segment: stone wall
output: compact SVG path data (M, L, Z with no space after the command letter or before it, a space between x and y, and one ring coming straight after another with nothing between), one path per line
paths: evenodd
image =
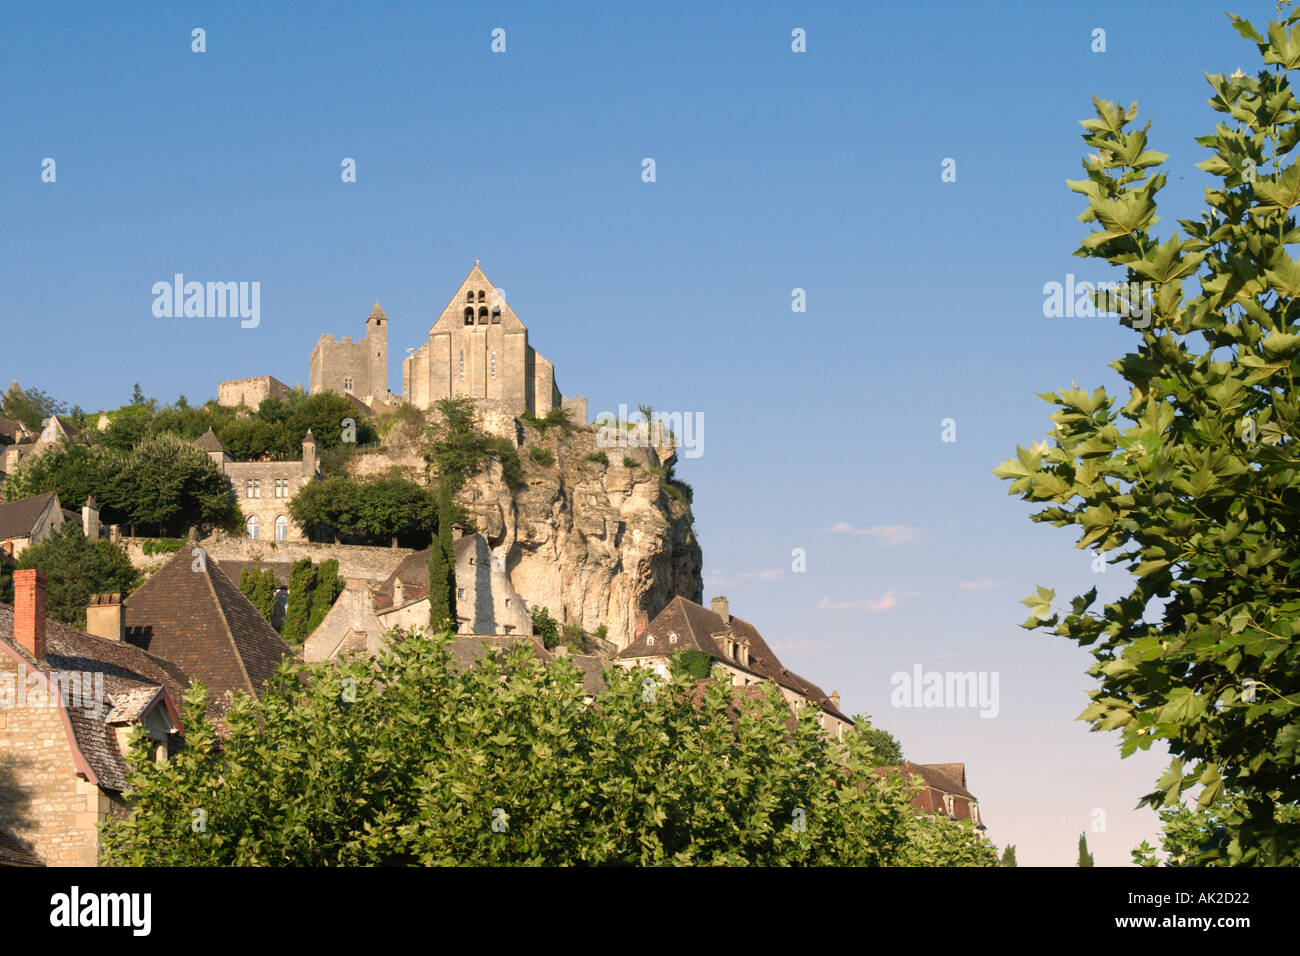
M248 561L259 559L270 562L291 562L307 558L317 563L332 559L338 560L340 576L382 583L405 557L413 553L412 549L399 549L354 545L341 545L307 542L283 542L257 541L221 535L211 537L200 542L200 546L219 562L223 560Z
M238 407L242 405L253 411L257 411L262 401L270 397L285 395L291 391L288 386L271 376L262 376L222 382L218 385L218 405L225 407Z
M79 777L59 707L29 706L0 707L0 826L34 851L48 866L96 866L99 843L96 825L108 812L110 800L98 787ZM31 675L7 654L0 653L0 676L16 683Z

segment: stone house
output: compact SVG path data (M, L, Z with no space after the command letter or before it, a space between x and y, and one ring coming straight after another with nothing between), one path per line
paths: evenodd
M46 420L42 430L34 436L23 427L21 437L12 443L3 445L3 454L0 460L0 471L11 475L23 461L39 455L48 449L58 444L66 438L75 441L83 440L81 434L72 426L57 416L53 416Z
M342 595L303 646L305 661L329 660L347 653L377 653L385 634L394 628L426 628L429 614L427 561L431 552L427 549L409 555L376 589L360 578L349 578ZM484 534L461 535L457 529L453 543L457 597L458 634L482 636L528 636L532 634L531 614L509 580L502 551L492 552Z
M46 540L66 519L66 515L59 502L56 492L53 491L9 502L0 502L0 549L15 559L30 546Z
M235 408L243 406L255 412L260 408L261 402L271 397L277 397L288 394L291 390L288 386L271 376L265 375L251 378L223 381L218 384L218 395L217 402L219 406Z
M208 713L219 721L229 706L228 694L243 692L255 697L283 660L294 656L289 647L215 562L191 541L123 602L125 641L175 665L190 680L201 680L207 689L211 705Z
M553 364L529 345L527 328L485 274L477 262L429 330L428 340L403 362L403 398L418 409L430 409L440 399L470 397L517 417L527 411L542 418L555 407L571 408L576 424L586 424L586 398L564 399L556 384Z
M699 651L711 657L714 671L726 674L736 688L746 688L768 682L775 684L793 710L812 705L818 708L820 725L835 738L839 738L845 728L853 726L853 721L841 711L838 692L828 695L818 686L784 667L753 625L731 615L727 597L713 597L709 610L678 595L653 621L648 621L643 611L631 643L616 655L614 664L627 667L646 666L663 677L668 677L671 657L681 651Z
M970 820L979 831L986 829L975 796L968 790L964 763L952 763L920 765L909 762L896 766L878 768L876 773L883 776L895 771L899 772L904 779L920 778L921 789L913 799L913 804L919 813L930 815L942 815L955 820Z
M289 503L300 489L321 475L314 436L308 431L302 444L302 458L298 461L235 462L210 427L194 444L209 455L218 468L230 480L245 520L245 533L250 540L282 541L306 541L304 530L289 516Z
M309 395L329 391L352 396L372 408L390 403L392 399L388 385L387 318L377 300L366 321L366 334L357 343L347 336L336 342L333 335L322 335L309 357Z
M124 817L128 809L122 795L127 776L125 756L131 731L139 726L154 745L156 758L163 759L175 751L182 735L180 704L186 679L176 666L122 641L117 596L103 596L88 614L87 632L45 618L45 576L36 570L16 570L14 606L0 605L0 863L90 866L97 864L101 848L98 823Z

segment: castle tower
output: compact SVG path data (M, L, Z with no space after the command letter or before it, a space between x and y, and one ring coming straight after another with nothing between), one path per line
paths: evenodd
M378 401L384 401L389 391L388 381L387 322L386 315L377 300L367 319L365 341L367 349L369 392Z
M315 474L318 470L318 463L316 451L316 442L312 432L309 428L304 437L302 445L302 462L304 467L304 471L309 474Z

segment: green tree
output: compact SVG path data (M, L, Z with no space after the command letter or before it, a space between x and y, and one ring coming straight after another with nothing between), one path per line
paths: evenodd
M1171 806L1198 784L1202 810L1226 795L1235 811L1224 818L1224 849L1196 850L1194 860L1275 865L1300 864L1300 823L1286 810L1300 803L1300 644L1294 637L1300 602L1300 473L1295 466L1300 413L1295 384L1300 358L1300 269L1286 247L1300 240L1295 218L1300 168L1290 157L1300 137L1300 109L1288 77L1300 64L1300 14L1293 14L1262 32L1234 15L1233 26L1264 54L1257 74L1209 75L1212 108L1233 120L1196 141L1213 152L1200 166L1219 181L1204 196L1209 210L1163 239L1152 232L1165 155L1146 148L1149 125L1136 127L1137 110L1094 99L1096 118L1084 121L1086 179L1068 184L1088 200L1082 221L1097 223L1075 254L1123 268L1122 290L1094 293L1094 304L1115 297L1135 348L1111 365L1128 384L1127 400L1074 387L1042 396L1055 407L1049 439L995 469L1015 494L1044 506L1032 520L1079 529L1077 545L1134 575L1130 592L1098 608L1096 588L1058 608L1053 590L1043 587L1023 602L1032 610L1025 627L1044 628L1092 649L1097 685L1082 716L1097 730L1120 730L1123 756L1163 741L1174 761L1143 804Z
M319 564L315 571L311 594L311 607L309 617L301 636L304 640L313 633L345 589L346 580L338 575L339 565L337 559L327 559Z
M445 475L440 478L438 496L438 532L431 542L428 564L429 625L436 633L445 630L455 631L457 616L453 520L452 480Z
M1014 844L1008 844L1005 848L1001 859L998 865L1004 867L1017 867L1016 848Z
M374 540L389 539L395 548L401 539L409 541L426 538L435 526L433 497L427 489L397 475L372 480L361 485L356 530L363 535Z
M241 695L227 714L224 740L206 720L201 686L186 696L186 747L164 764L152 761L142 745L131 751L130 816L104 825L105 861L110 865L741 865L996 865L996 852L969 824L918 816L909 802L915 789L896 776L881 778L861 756L865 744L852 731L837 743L822 732L810 707L796 719L774 686L760 699L738 695L729 682L711 681L700 691L688 678L656 686L649 671L612 668L595 706L585 706L580 672L568 659L541 664L525 646L460 670L449 664L448 637L392 634L378 660L285 664L256 700ZM205 811L206 826L199 832L190 823L196 807Z
M115 461L116 471L105 492L105 500L123 514L133 529L151 531L165 536L181 533L192 527L235 529L243 522L229 482L207 454L175 435L161 434L142 441L130 453L121 453Z
M1082 867L1094 867L1094 861L1092 854L1088 851L1085 833L1081 832L1078 845L1078 855L1077 866Z
M86 539L78 523L69 521L62 524L45 540L24 550L16 559L16 569L39 569L47 578L46 604L48 617L84 630L86 622L86 609L92 595L102 593L118 593L127 596L138 584L139 574L121 547L103 539Z
M531 611L531 616L534 634L540 638L545 648L549 650L558 645L560 631L558 621L550 615L547 607L538 607L534 606Z
M264 569L248 566L241 570L238 586L241 591L266 620L274 625L278 585L274 571L268 568Z
M903 764L905 760L899 741L886 730L874 727L867 723L862 727L862 733L873 749L878 766L894 766Z
M331 476L306 484L292 499L289 506L290 516L307 530L313 539L324 537L338 543L342 538L352 536L360 526L362 507L360 484L351 479L341 476Z
M452 492L456 491L490 459L500 462L504 482L515 490L525 484L517 449L509 438L489 435L481 429L474 407L474 400L469 398L441 399L435 406L438 414L426 429L425 463L435 470L439 477L450 481Z
M66 414L66 405L39 389L33 388L22 390L15 381L0 400L0 415L22 422L31 431L40 431L48 417Z
M300 644L305 640L307 627L311 614L312 591L314 587L316 575L310 558L302 558L291 565L288 596L282 631L282 635L285 641L292 644Z
M684 650L676 653L669 659L670 671L674 677L681 675L696 680L702 680L708 678L711 673L713 665L713 658L705 652L694 650Z

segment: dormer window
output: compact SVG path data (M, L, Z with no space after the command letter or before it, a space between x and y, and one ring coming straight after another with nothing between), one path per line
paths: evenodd
M670 644L676 644L678 640L678 634L675 632L670 632L669 639Z
M950 817L954 817L954 798L952 794L943 794L943 800L945 813Z
M646 641L647 646L653 646L655 642L655 639L653 634L647 636Z

